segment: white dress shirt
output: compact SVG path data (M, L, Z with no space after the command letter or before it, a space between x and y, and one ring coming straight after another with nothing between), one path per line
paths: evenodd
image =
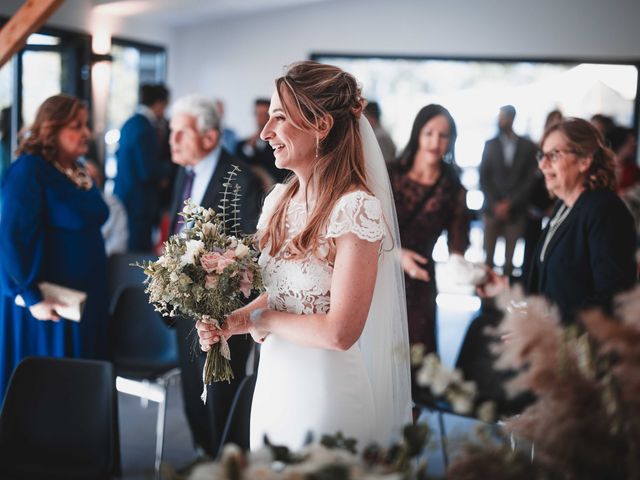
M195 175L193 182L191 194L191 198L194 203L198 205L201 205L205 195L207 188L217 166L221 150L221 146L218 146L213 150L192 168Z

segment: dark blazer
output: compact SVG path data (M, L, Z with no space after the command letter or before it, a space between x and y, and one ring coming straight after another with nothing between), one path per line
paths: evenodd
M194 443L211 456L216 457L221 446L220 442L235 394L241 382L246 377L246 364L253 342L249 335L240 335L232 337L229 341L232 359L231 364L235 377L230 383L219 382L207 387L208 394L207 403L203 404L200 398L202 391L202 372L206 356L199 348L193 319L178 318L175 324L178 343L179 359L181 371L181 382L185 412L193 437ZM237 165L241 170L235 180L241 188L240 211L240 226L243 233L254 234L262 203L262 185L246 163L232 156L222 148L217 165L207 187L201 206L218 210L224 188L223 184L233 165ZM180 217L176 214L182 210L181 202L185 179L185 168L180 168L176 179L171 206L171 233Z
M143 114L135 114L126 121L121 130L119 147L116 153L117 163L117 173L114 186L114 193L122 202L127 212L129 223L129 248L133 251L146 251L151 249L151 229L157 223L159 215L159 196L157 184L163 174L163 168L159 159L159 138L157 130Z
M636 240L633 218L627 208L614 192L607 190L586 191L579 197L565 221L561 224L547 247L544 262L540 262L540 254L549 226L543 231L535 251L528 282L529 293L542 294L558 306L565 322L571 322L577 310L597 306L610 311L614 295L632 287L636 280L635 246ZM561 206L559 201L555 211Z
M253 174L249 165L228 153L225 149L221 149L217 165L207 187L201 206L208 208L212 208L217 211L223 197L224 183L228 173L234 164L241 169L235 180L240 187L240 226L243 233L254 233L261 208L263 199L262 186L258 178ZM182 193L184 189L185 177L185 168L180 168L177 175L170 206L171 224L170 232L174 231L176 223L181 218L177 214L182 211Z
M480 186L485 198L483 207L486 212L491 214L494 205L500 200L507 199L512 202L512 215L519 218L525 214L535 183L535 172L537 168L536 154L537 146L529 140L518 136L512 164L508 166L505 162L502 145L499 136L486 142L483 152L480 167Z

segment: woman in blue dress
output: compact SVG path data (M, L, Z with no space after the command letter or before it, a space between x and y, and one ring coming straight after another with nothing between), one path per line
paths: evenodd
M99 192L78 160L87 150L90 134L87 108L79 99L65 95L57 95L47 99L39 108L35 121L20 143L17 160L7 170L2 183L2 205L0 226L0 398L4 395L11 374L22 358L33 355L62 357L105 358L107 354L107 320L106 255L100 229L108 216L108 209ZM43 297L37 285L44 281L86 292L87 299L81 321L77 322L61 319L56 312L56 303ZM16 306L16 295L23 297L26 307Z

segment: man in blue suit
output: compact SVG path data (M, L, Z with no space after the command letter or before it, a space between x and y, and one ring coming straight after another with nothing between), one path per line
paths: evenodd
M140 91L140 103L133 116L128 119L121 129L119 148L116 154L117 160L117 175L115 179L114 193L123 203L127 212L129 235L128 249L132 252L150 252L152 248L152 232L159 219L159 193L158 184L164 175L164 168L160 158L161 150L158 123L163 118L168 101L168 90L162 85L142 85Z

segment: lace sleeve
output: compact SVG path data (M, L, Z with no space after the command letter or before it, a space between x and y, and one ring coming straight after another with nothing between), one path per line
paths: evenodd
M276 184L270 193L266 197L263 204L262 211L259 218L256 229L259 232L265 229L268 224L271 217L278 203L279 198L281 197L285 190L286 186L283 184Z
M332 211L327 231L327 237L338 237L347 233L354 233L361 239L373 242L380 240L384 237L385 229L381 206L379 200L365 192L361 191L355 191L345 195L339 199Z

